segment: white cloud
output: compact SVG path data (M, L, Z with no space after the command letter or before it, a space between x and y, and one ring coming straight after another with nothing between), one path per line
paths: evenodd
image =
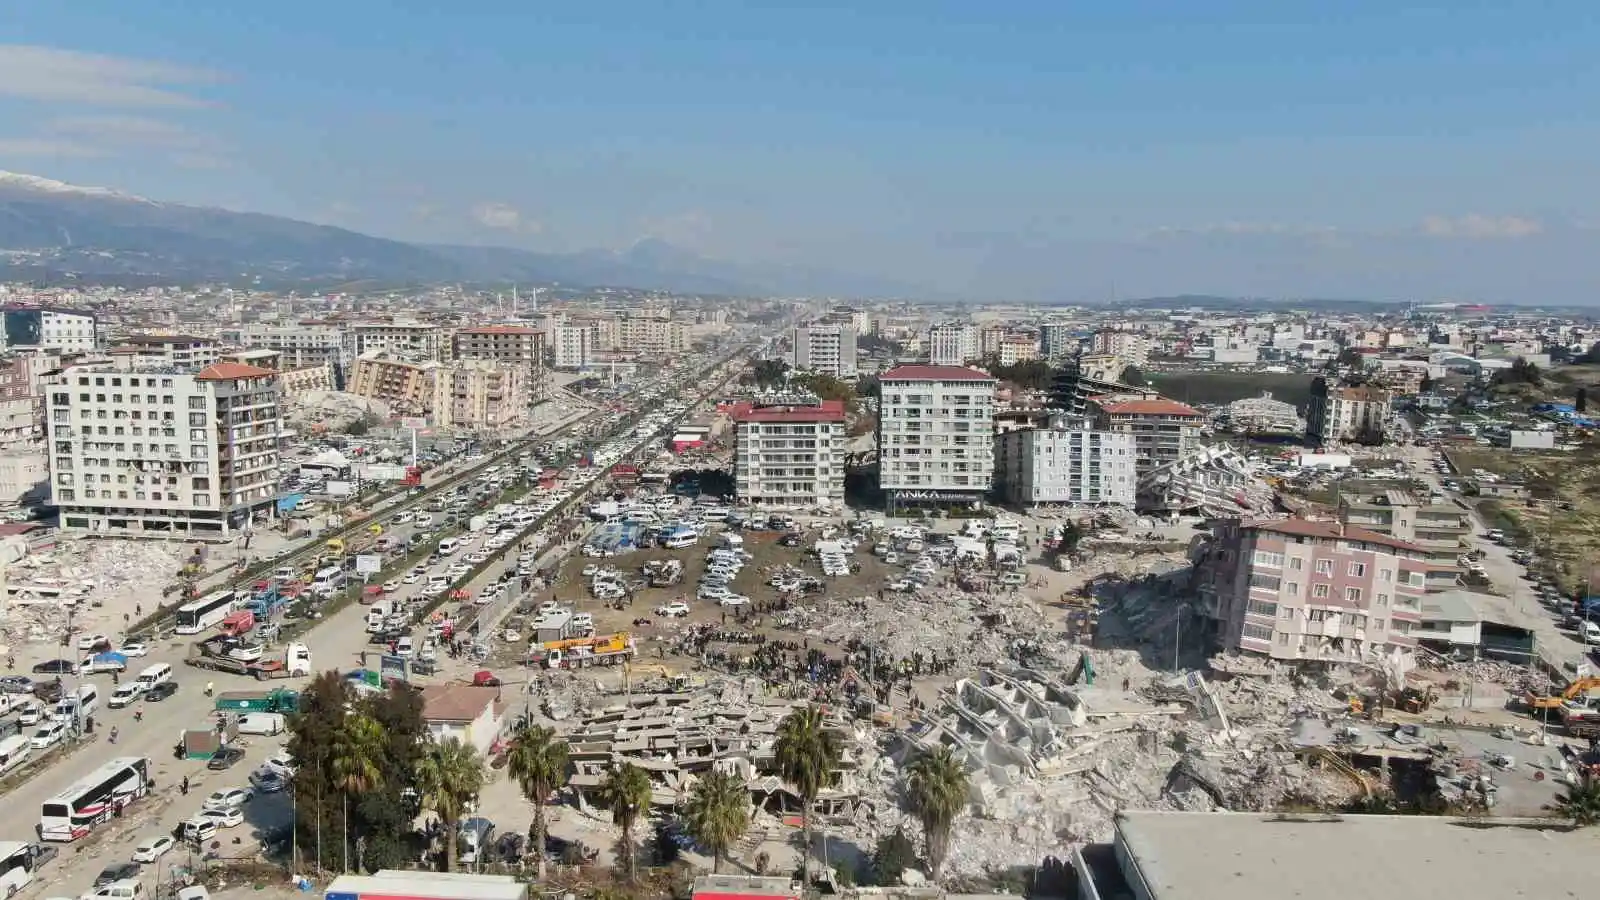
M1472 213L1456 217L1433 215L1425 218L1421 226L1422 233L1430 237L1476 239L1515 239L1541 234L1545 226L1538 220L1515 216L1494 216Z
M66 103L121 107L195 108L215 105L185 89L223 80L219 72L162 62L87 53L44 46L0 44L0 96L54 103Z
M0 156L21 157L77 158L93 158L107 155L103 149L69 139L46 137L0 137Z
M1325 237L1338 233L1337 227L1325 225L1299 225L1283 223L1226 221L1217 223L1209 223L1193 226L1162 226L1147 234L1147 238L1220 235L1239 236L1270 236Z
M502 202L486 202L475 205L471 211L472 218L480 225L486 228L502 231L536 233L542 229L539 223L525 219L518 208Z

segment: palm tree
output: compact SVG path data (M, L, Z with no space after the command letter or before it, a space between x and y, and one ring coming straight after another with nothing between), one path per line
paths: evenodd
M632 842L633 828L641 816L647 813L651 802L652 784L644 770L630 763L625 763L611 770L601 789L606 805L610 808L614 822L621 827L627 875L631 882L635 877L637 851Z
M386 735L381 725L369 716L357 713L346 717L333 743L333 753L330 762L333 786L341 793L345 825L344 830L345 871L349 871L349 802L352 796L358 797L377 788L383 782L383 773L380 766L386 741Z
M908 768L907 794L912 810L917 816L923 828L931 877L937 885L948 849L951 830L955 818L966 805L969 788L968 774L949 748L942 746L913 760Z
M453 737L445 737L436 741L427 748L418 762L416 774L416 787L422 799L422 805L438 814L446 834L446 871L452 871L456 856L458 826L463 815L477 798L484 782L483 763L475 748Z
M750 802L748 790L742 780L727 772L711 771L694 786L687 809L687 822L689 831L698 841L712 852L714 874L720 874L720 864L729 849L748 829L750 820Z
M805 871L809 877L811 845L811 814L821 789L835 783L842 752L838 736L826 728L821 710L812 704L794 709L780 722L774 750L780 776L794 787L802 801L802 829L805 848Z
M540 882L545 879L545 806L549 796L567 781L568 747L567 742L557 739L553 729L526 724L513 735L508 754L508 773L519 785L524 796L536 806L533 823L532 848L537 857L537 874Z
M1586 827L1600 823L1600 780L1593 776L1585 774L1578 783L1557 794L1552 804L1547 805L1545 809L1572 822L1575 826Z

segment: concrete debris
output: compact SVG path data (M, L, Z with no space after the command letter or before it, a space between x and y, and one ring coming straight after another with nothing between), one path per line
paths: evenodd
M1161 514L1198 513L1205 516L1250 516L1272 511L1275 493L1272 487L1258 476L1256 466L1231 447L1216 445L1200 447L1167 464L1151 470L1139 479L1137 499L1139 509Z
M74 631L116 634L147 611L132 599L138 597L160 597L179 580L184 565L194 563L204 568L204 559L195 560L193 546L171 543L79 539L62 541L46 549L36 549L6 567L5 579L9 598L0 612L0 638L9 645L61 641L70 626Z

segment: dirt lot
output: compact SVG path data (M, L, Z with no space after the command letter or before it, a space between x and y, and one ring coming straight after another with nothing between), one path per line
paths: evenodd
M1488 526L1502 528L1515 537L1522 536L1535 546L1552 548L1534 570L1555 577L1563 593L1584 588L1590 579L1590 569L1600 558L1600 451L1585 449L1567 453L1538 453L1476 446L1447 451L1459 474L1469 477L1475 469L1525 481L1534 496L1528 502L1485 500L1477 504Z
M724 610L714 602L696 600L695 593L713 540L709 536L693 547L676 550L657 548L620 553L614 557L599 559L574 554L563 562L552 587L535 595L535 603L550 599L594 616L598 635L627 630L637 636L641 659L657 659L663 638L681 630L685 624L724 622ZM781 602L778 592L765 583L775 569L786 564L800 567L807 574L822 577L820 566L806 551L815 537L809 534L806 546L791 548L777 546L778 532L743 531L747 550L755 557L738 575L729 589L751 598L756 619L753 629L776 635L761 611L775 609ZM590 595L582 569L589 565L611 566L634 578L648 561L678 559L685 565L683 581L669 588L644 588L634 596L632 604L616 610ZM873 595L902 569L886 565L863 549L851 557L860 568L850 576L826 579L828 595L850 596ZM496 640L490 667L508 668L518 662L526 646L526 639L514 646ZM677 598L686 601L692 610L687 618L665 619L653 615L655 608ZM651 619L651 625L634 626L634 619ZM731 625L735 617L730 611L725 620Z

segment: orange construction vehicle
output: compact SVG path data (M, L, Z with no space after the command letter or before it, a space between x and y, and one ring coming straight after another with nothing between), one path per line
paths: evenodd
M1573 680L1558 696L1538 696L1531 692L1524 697L1524 701L1530 711L1559 710L1564 704L1582 696L1591 690L1600 688L1600 677L1590 676Z
M617 633L609 635L548 642L533 650L529 657L531 662L544 664L548 668L574 668L598 665L614 665L627 662L636 655L636 644L630 633Z

